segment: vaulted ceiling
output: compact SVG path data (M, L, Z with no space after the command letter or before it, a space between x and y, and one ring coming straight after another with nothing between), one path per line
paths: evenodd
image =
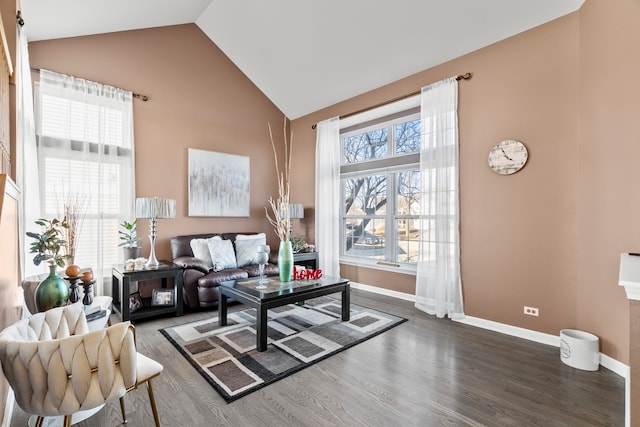
M580 9L584 0L338 0L76 0L21 0L28 39L34 41L189 23L195 23L265 94L291 120L450 60Z

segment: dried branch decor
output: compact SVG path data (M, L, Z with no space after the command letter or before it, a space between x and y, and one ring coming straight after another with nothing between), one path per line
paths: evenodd
M291 221L290 216L289 202L290 188L290 175L291 167L293 132L287 140L287 120L285 115L283 128L284 132L284 171L280 171L277 152L270 123L268 125L270 139L274 155L275 165L278 182L278 187L279 195L276 201L270 196L268 201L272 211L270 215L268 207L265 207L266 216L281 241L289 241L291 229L290 226Z
M87 196L79 193L70 191L66 195L63 201L63 222L63 238L65 241L65 250L69 264L74 264L77 247L80 233L86 212Z

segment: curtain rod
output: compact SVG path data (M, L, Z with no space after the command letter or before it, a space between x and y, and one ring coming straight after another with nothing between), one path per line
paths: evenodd
M346 114L339 116L339 119L343 119L380 107L408 98L421 94L421 90L415 92L391 99L375 105L362 109ZM454 78L458 81L463 80L468 80L472 78L472 73L469 72L463 75L459 75ZM311 125L312 129L316 129L318 123Z
M146 95L144 95L136 93L132 93L133 98L137 98L145 102L149 100L149 97ZM29 69L33 72L40 73L41 70L36 68L31 68Z

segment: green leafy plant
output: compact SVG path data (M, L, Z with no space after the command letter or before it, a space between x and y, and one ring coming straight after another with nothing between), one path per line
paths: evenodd
M60 254L61 249L65 247L66 242L62 237L64 234L64 230L67 226L66 221L55 218L50 220L46 219L39 219L34 222L44 228L42 233L26 232L27 237L35 239L30 245L30 253L38 254L32 260L37 267L42 261L46 261L52 265L56 265L60 267L65 267L65 260L70 256Z
M118 245L128 248L137 247L138 243L141 239L137 238L137 222L135 219L132 223L125 221L119 225L124 229L119 231L119 237L122 242Z
M296 235L292 237L291 238L291 242L293 251L297 253L301 251L305 248L307 244L303 235Z

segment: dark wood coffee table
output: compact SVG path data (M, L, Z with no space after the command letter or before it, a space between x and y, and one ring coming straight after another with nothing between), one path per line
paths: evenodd
M218 286L219 298L218 304L219 314L219 325L224 327L227 323L227 299L232 298L251 307L256 309L256 347L258 351L265 351L267 347L267 310L288 304L301 302L305 300L338 292L342 292L342 320L347 322L350 318L350 285L348 279L325 277L313 280L303 280L287 282L280 282L277 277L270 277L267 289L256 289L260 278L254 278L223 282Z

